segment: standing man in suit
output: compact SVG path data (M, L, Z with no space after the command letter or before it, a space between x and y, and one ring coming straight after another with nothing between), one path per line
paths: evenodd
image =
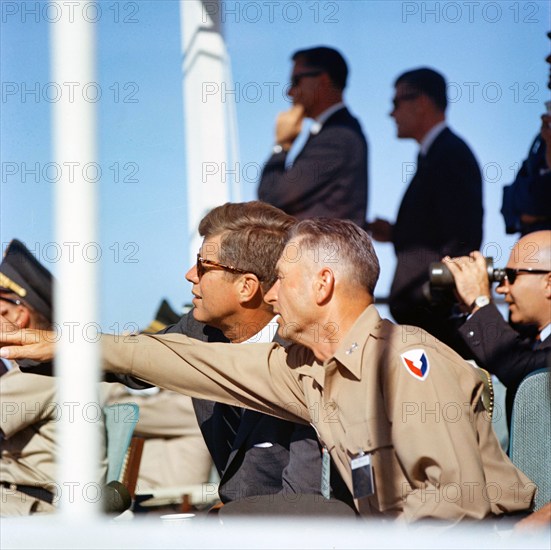
M296 51L291 58L294 62L288 94L293 100L293 108L279 114L276 123L274 148L261 176L258 193L260 199L271 204L300 219L321 216L348 219L363 227L366 217L368 189L367 143L358 120L352 116L343 102L343 96L348 74L347 64L339 52L326 46ZM285 167L287 156L301 130L304 118L314 119L308 140L290 168Z
M373 238L380 242L393 242L397 258L397 263L389 299L390 310L397 323L420 326L448 344L453 342L453 328L448 320L451 313L451 303L432 303L427 294L430 263L438 261L445 255L460 256L480 247L482 236L483 211L481 174L477 161L467 144L447 127L445 113L447 105L446 82L443 76L430 68L420 68L403 73L395 82L395 93L391 115L396 122L398 138L414 138L420 145L417 170L402 200L395 224L379 218L369 225Z
M537 337L524 340L504 319L491 299L491 289L484 257L476 250L467 257L443 258L453 275L458 295L470 315L459 331L478 364L497 376L507 388L506 404L509 420L516 389L525 376L538 369L551 367L551 229L526 234L514 246L505 269L506 277L496 288L497 293L503 295L509 307L510 322L520 325L534 325L537 329Z

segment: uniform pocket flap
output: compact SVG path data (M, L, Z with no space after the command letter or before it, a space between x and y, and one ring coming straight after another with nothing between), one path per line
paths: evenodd
M375 419L350 425L346 429L347 449L351 456L354 456L361 452L371 452L380 448L392 446L390 428L385 422L382 426Z

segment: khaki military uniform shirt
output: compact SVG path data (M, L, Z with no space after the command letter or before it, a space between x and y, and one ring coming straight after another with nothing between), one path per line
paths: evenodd
M136 336L128 343L117 337L103 336L105 368L114 372L131 374L154 384L194 396L247 407L292 421L311 422L349 488L353 491L351 460L364 453L369 456L373 471L374 494L355 500L357 508L362 515L383 515L413 521L424 517L456 521L530 509L536 487L513 465L501 449L481 400L483 384L470 365L450 349L420 329L396 325L380 318L375 307L370 305L347 334L333 334L341 342L334 356L322 364L317 361L311 351L296 344L286 350L274 344L239 346L198 342L182 335Z
M22 373L17 366L0 378L1 413L0 417L1 443L0 481L4 483L41 487L51 491L55 481L55 427L56 423L55 378L33 374ZM0 515L27 515L33 512L45 512L54 510L53 506L45 502L22 493L13 488L3 486L1 490Z
M56 437L57 425L63 414L67 414L68 406L64 407L56 400L56 381L55 377L24 373L16 366L0 377L0 447L1 451L0 470L0 482L9 486L0 485L0 516L28 515L36 513L53 512L60 497L61 486L56 483L56 470L57 444ZM103 458L98 465L97 478L93 481L103 484L107 467L104 436L105 432L103 417L99 416L95 424L100 435L101 444L100 451ZM23 485L35 488L43 488L53 493L53 505L17 490L16 485ZM89 414L93 417L95 413L91 408ZM98 402L97 410L102 406Z

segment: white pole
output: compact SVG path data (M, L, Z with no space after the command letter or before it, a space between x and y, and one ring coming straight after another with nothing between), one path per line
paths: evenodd
M59 411L61 418L58 431L60 447L57 490L61 512L66 518L81 519L94 517L99 509L97 502L101 487L98 483L99 435L99 409L97 395L99 353L95 341L98 333L96 299L97 279L95 269L99 247L96 242L96 188L98 179L96 157L96 94L99 88L95 79L95 33L92 10L96 5L88 1L70 2L75 10L67 14L67 2L56 1L58 12L64 15L52 25L52 79L64 90L60 100L53 104L53 136L55 161L62 176L55 188L56 239L62 253L58 271L55 298L55 322L61 333L56 356L56 373L59 377L58 388Z
M189 266L193 263L201 243L197 228L200 220L209 210L230 200L232 193L232 181L239 182L239 165L237 158L231 158L228 143L228 131L235 132L235 124L228 130L228 108L233 116L236 91L230 79L229 57L222 33L222 22L221 11L225 6L217 0L180 0L183 62L182 67L185 133L186 145L187 201L189 248ZM232 135L232 152L237 153L236 136Z
M241 191L242 187L241 182L246 175L241 167L240 158L236 105L236 101L227 101L227 113L228 131L227 135L228 143L228 153L230 161L235 168L236 174L233 178L230 193L230 200L233 202L241 202ZM233 79L229 55L226 51L226 63L225 67L226 77L226 81L230 83L229 88L234 90L235 86Z

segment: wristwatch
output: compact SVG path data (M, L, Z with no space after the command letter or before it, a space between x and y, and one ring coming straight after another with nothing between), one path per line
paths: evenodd
M474 300L470 307L471 311L476 307L481 308L490 304L490 299L491 298L486 295L480 295Z

